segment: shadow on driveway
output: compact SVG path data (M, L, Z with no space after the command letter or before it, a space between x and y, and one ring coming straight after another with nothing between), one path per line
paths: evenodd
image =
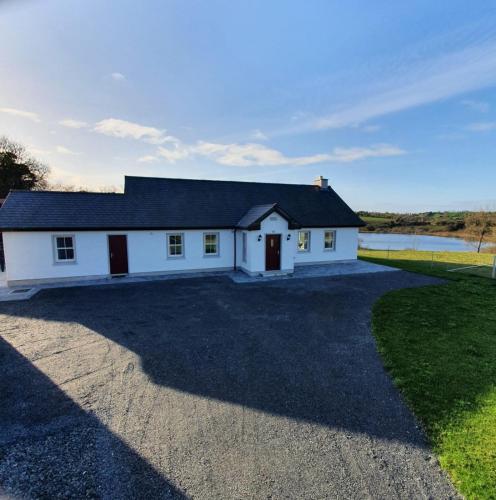
M280 417L277 428L270 428L286 458L280 463L257 465L253 478L274 477L275 486L260 484L245 496L273 493L290 494L280 483L298 474L298 487L311 496L334 494L356 481L361 490L349 489L349 495L403 495L432 494L442 498L452 491L435 464L425 462L421 455L429 452L423 436L382 366L370 330L370 309L375 300L388 290L439 283L432 278L400 272L356 276L287 281L238 286L226 278L195 279L120 286L45 290L28 303L0 304L0 313L20 321L43 320L43 335L60 340L74 329L72 325L82 325L125 350L138 356L141 370L157 386L175 390L162 396L155 392L151 420L156 419L156 450L162 440L173 439L163 431L176 408L182 408L178 393L195 396L193 409L201 414L194 420L178 410L177 433L186 421L190 428L177 452L181 460L192 459L177 474L207 496L215 490L220 497L234 483L253 485L248 469L262 454L256 446L246 465L239 466L241 478L228 475L249 453L251 444L246 443L246 428L269 424L254 412ZM97 442L105 442L107 447L97 451L98 475L116 467L131 471L122 487L127 491L153 492L166 491L173 495L181 495L154 469L86 412L81 410L15 350L3 346L6 366L14 365L10 381L2 377L2 389L9 392L7 400L23 406L24 427L34 427L69 417L94 430ZM246 415L242 409L229 424L226 407L215 407L218 414L201 413L198 407L221 401L249 411L252 422L240 422ZM192 468L210 454L219 462L216 470L210 461L202 470L210 470L220 490L203 486L213 479L193 477ZM314 459L322 476L305 480L305 467ZM0 419L15 424L16 416L4 407L0 412ZM362 436L360 441L331 448L347 436ZM291 421L312 424L295 430ZM308 490L308 484L322 483L321 489ZM339 457L337 452L353 455L353 459ZM30 380L26 387L17 385L19 380ZM75 446L86 447L75 435ZM195 447L201 439L204 444L200 452ZM227 453L238 453L225 463ZM375 452L371 444L382 442ZM296 448L293 458L286 451ZM426 450L413 455L411 449ZM373 461L382 453L381 463ZM207 446L209 435L216 437ZM236 452L229 450L229 439ZM222 441L224 448L214 448ZM309 442L313 448L302 449ZM111 480L110 487L120 487ZM209 423L208 431L200 430ZM134 392L143 390L137 385Z
M179 491L147 462L110 431L92 414L83 410L47 377L0 336L0 391L2 403L0 407L0 496L15 498L187 498Z

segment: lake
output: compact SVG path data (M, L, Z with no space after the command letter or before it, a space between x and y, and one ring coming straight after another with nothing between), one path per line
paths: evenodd
M432 251L452 251L471 252L476 251L476 247L472 244L460 238L424 235L385 233L360 233L359 236L360 245L364 248L379 250L408 250L410 249Z

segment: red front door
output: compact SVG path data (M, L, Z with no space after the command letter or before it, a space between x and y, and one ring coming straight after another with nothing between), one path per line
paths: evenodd
M109 235L108 238L109 255L110 263L110 274L114 275L127 274L128 272L127 238L127 235Z
M278 234L274 235L266 235L266 271L276 270L280 270L280 249L281 235Z

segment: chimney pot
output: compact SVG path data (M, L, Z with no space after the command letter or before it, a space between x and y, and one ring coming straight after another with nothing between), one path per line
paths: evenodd
M320 187L320 189L327 189L328 187L328 179L324 178L323 176L319 176L318 178L314 180L314 185Z

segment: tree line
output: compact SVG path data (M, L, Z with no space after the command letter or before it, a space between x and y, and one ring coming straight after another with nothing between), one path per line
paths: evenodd
M22 145L3 136L0 139L0 199L4 199L11 190L40 190L63 191L75 191L86 192L91 190L88 187L49 182L50 169L48 165L34 158L23 145ZM97 190L101 192L114 192L118 190L113 186L107 186Z
M488 210L477 210L479 211L441 212L403 213L362 211L357 213L367 224L363 231L374 232L413 233L461 237L473 243L478 252L483 248L483 244L488 241L496 242L496 212Z

